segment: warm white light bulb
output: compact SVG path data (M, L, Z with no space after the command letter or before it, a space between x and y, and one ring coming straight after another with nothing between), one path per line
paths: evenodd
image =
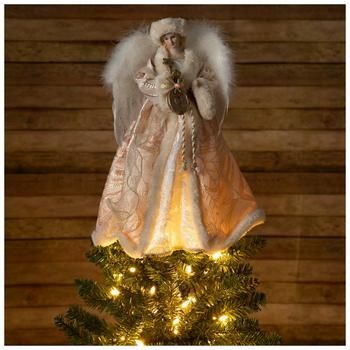
M120 274L114 273L113 274L113 278L117 280L118 282L121 281L121 280L123 276L123 274L119 273Z
M187 265L185 268L185 272L188 274L191 274L192 272L192 266L191 265Z
M226 324L229 318L227 315L221 315L218 320L221 322L221 323Z
M195 303L196 302L196 298L193 296L189 296L187 300L186 300L181 304L181 308L185 309L190 306L191 303Z
M125 339L125 336L121 336L120 339L121 341L125 341L126 337Z
M189 300L190 302L194 303L198 300L193 296L189 296Z
M135 273L136 272L136 268L134 267L130 267L129 270L131 273Z
M110 294L115 297L119 296L120 295L120 291L116 288L114 287L110 290Z
M180 320L177 316L173 321L173 325L176 325L180 323Z
M152 295L154 295L156 291L156 287L154 286L153 285L149 291L149 294Z
M139 346L144 346L145 345L142 340L138 339L136 340L135 341L136 345Z
M221 251L217 251L219 252L216 252L211 255L212 259L217 260L223 256L221 255L223 255Z
M179 335L179 332L177 328L175 328L173 332L173 333L177 335L178 333Z
M190 305L190 300L188 300L184 301L181 305L181 308L185 309L186 308Z

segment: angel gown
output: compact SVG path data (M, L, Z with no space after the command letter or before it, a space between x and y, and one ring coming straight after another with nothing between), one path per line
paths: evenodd
M135 79L138 87L144 95L144 102L137 118L127 131L112 163L102 196L95 230L92 234L93 244L107 246L118 240L126 253L132 257L137 258L152 254L163 255L171 254L174 250L199 251L210 253L228 248L255 226L264 222L264 211L259 208L251 191L221 133L218 119L205 120L201 115L194 95L189 94L190 110L182 117L177 115L161 103L154 84L156 74L154 65L150 62ZM197 76L212 83L215 78L210 70L202 67ZM180 71L182 67L182 60L176 62ZM188 165L184 171L184 161Z

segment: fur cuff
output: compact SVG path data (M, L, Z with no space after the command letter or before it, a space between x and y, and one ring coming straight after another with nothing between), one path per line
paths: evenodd
M210 120L214 118L216 113L215 100L213 93L206 79L202 78L198 78L193 81L192 86L193 93L196 100L199 112L203 119Z

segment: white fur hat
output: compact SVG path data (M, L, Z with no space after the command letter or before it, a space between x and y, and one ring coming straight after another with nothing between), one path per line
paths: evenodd
M161 43L160 38L164 35L168 33L176 33L182 36L185 36L185 28L186 20L181 18L165 18L152 23L150 29L150 35L154 43L159 44Z

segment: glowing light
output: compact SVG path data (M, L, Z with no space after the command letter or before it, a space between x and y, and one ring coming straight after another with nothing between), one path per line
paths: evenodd
M189 296L187 300L186 300L181 304L181 308L185 309L189 307L191 303L195 303L196 302L196 298L193 296Z
M189 296L189 300L193 303L194 303L198 300L193 296Z
M184 301L181 305L181 308L185 309L186 308L190 305L191 301L189 300Z
M136 345L139 346L145 346L144 342L142 340L138 339L136 340L135 341Z
M173 325L176 325L180 323L180 320L177 316L173 321Z
M113 287L110 291L110 294L115 297L117 297L121 294L119 290L117 288Z
M117 281L121 281L121 280L123 276L123 274L119 273L120 274L114 273L113 274L113 278L117 280Z
M156 291L156 287L154 286L153 285L149 291L149 294L152 295L154 295Z
M177 335L178 333L179 335L179 331L176 327L173 332L173 333Z
M214 316L213 315L212 319L215 320L218 318Z
M211 255L212 259L217 260L223 256L223 253L221 251L217 251L219 252L216 252Z
M130 267L129 270L131 273L135 273L136 272L136 268L134 267Z
M228 315L221 315L218 319L221 323L225 324L227 323L229 318Z
M125 341L126 337L125 339L125 336L121 336L120 339L121 341Z
M192 266L190 265L186 265L185 270L186 273L188 274L192 274Z

